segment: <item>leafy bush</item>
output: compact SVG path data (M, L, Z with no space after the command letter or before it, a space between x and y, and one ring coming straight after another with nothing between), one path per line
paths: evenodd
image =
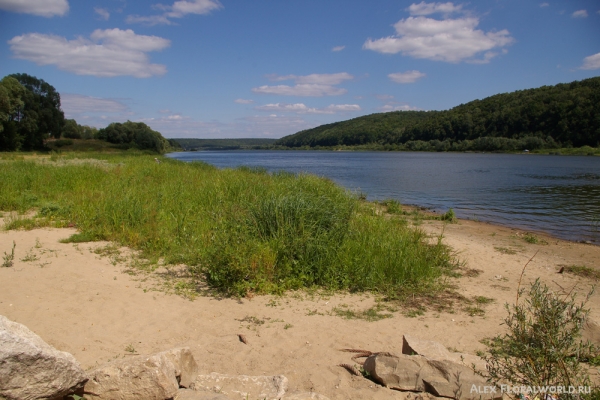
M596 351L593 345L581 342L581 331L589 310L584 307L591 294L580 304L576 304L574 295L563 298L552 292L537 279L531 286L526 304L505 305L509 316L504 320L509 332L502 336L497 336L488 343L488 353L484 358L488 365L488 378L495 385L506 384L536 387L553 386L586 386L590 384L589 378L580 361L588 357Z

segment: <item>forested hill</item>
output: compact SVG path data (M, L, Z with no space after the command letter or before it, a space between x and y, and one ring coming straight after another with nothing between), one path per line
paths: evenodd
M389 148L453 150L516 150L522 148L580 147L585 145L595 147L600 146L600 77L567 83L497 95L463 104L446 111L404 111L374 114L340 122L324 125L281 138L275 145L291 147L310 146L350 146L376 144Z

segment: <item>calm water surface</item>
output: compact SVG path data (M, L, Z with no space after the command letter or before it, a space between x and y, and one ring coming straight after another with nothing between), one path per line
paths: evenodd
M264 167L270 171L283 170L294 172L306 172L327 177L347 188L365 193L371 201L393 198L404 204L420 205L442 213L453 207L459 218L475 219L533 231L543 231L564 239L589 241L600 245L600 157L457 153L283 151L207 151L172 153L167 156L184 161L202 161L224 168L241 166Z

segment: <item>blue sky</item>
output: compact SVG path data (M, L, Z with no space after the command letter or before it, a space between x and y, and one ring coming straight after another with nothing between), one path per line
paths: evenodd
M383 0L172 0L142 1L120 0L0 0L0 77L13 73L26 73L48 81L60 92L65 115L81 123L102 128L112 122L143 121L167 137L229 138L240 137L277 138L319 125L373 113L397 110L441 110L495 94L600 76L600 2L596 0L545 1L505 0L436 3Z

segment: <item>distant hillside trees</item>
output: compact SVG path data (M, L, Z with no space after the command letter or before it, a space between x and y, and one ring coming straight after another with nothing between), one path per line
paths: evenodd
M116 144L122 144L130 147L134 147L143 150L150 150L162 153L166 151L169 147L169 143L159 132L152 130L146 123L128 121L124 123L112 123L105 128L99 130L97 136L98 139L107 141Z
M418 112L398 112L375 114L313 128L280 139L275 145L291 147L302 147L378 144L384 148L417 150L421 149L442 151L455 150L505 151L528 149L564 147L600 146L600 78L592 78L581 81L501 94L463 104L446 111Z
M61 109L60 96L54 87L43 80L26 74L12 74L2 79L0 94L1 111L0 116L2 128L0 134L0 150L7 151L22 149L29 150L43 148L45 139L49 137L59 138L64 124L64 114Z

